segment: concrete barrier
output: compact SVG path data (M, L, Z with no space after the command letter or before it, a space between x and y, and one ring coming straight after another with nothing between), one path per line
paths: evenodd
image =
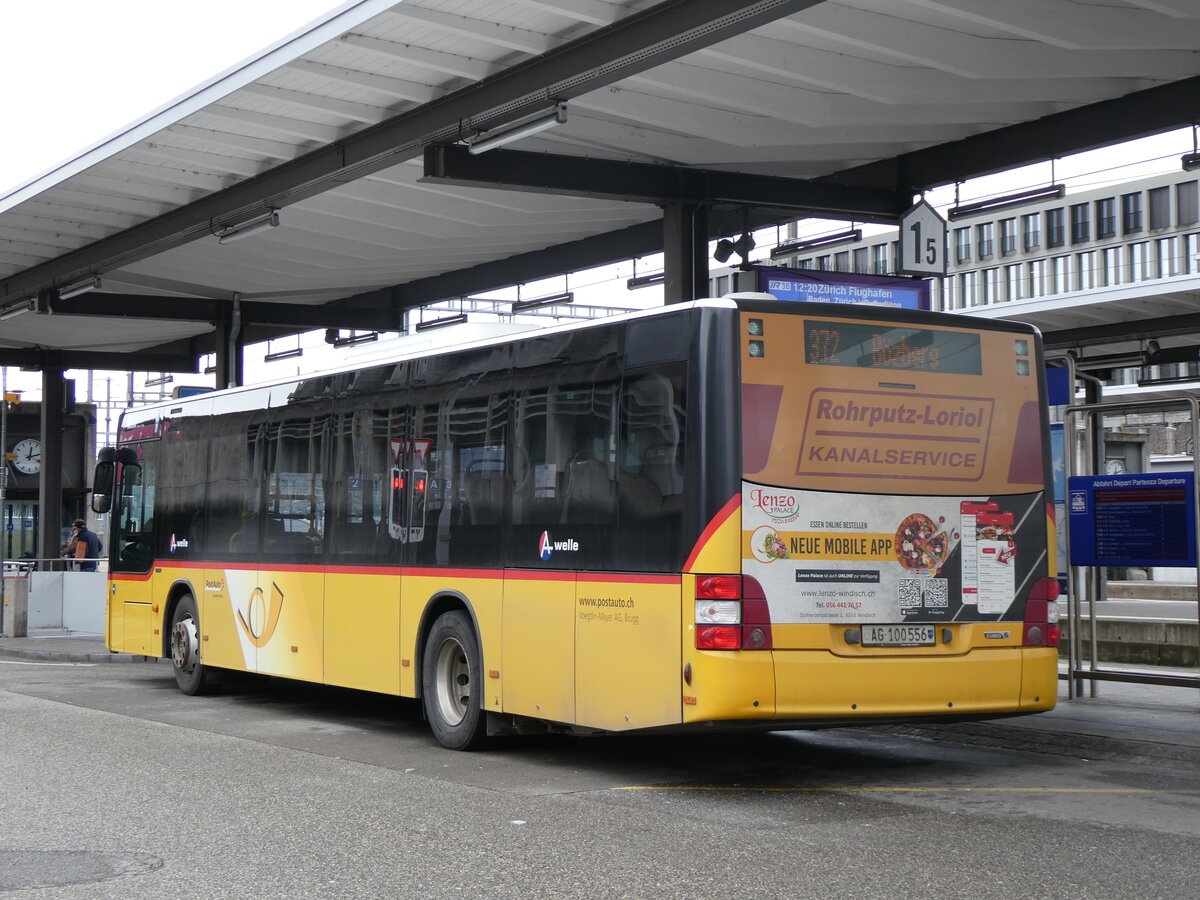
M1191 583L1140 581L1108 581L1107 586L1107 597L1114 599L1137 599L1197 601L1197 584Z
M37 571L29 574L28 615L28 629L36 631L62 630L72 633L103 635L105 630L105 596L106 574L99 572L57 571L45 572Z
M4 585L3 626L0 633L12 637L26 637L28 630L28 584L26 576L24 574L17 576L4 576Z
M1107 620L1101 619L1097 622L1098 662L1177 667L1200 667L1200 625L1192 623L1171 623L1151 621ZM1085 657L1089 654L1091 623L1085 618L1081 623ZM1067 619L1060 621L1063 633L1060 655L1066 657L1069 631Z

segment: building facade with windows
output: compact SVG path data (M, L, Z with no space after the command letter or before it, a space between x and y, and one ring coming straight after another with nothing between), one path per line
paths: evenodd
M978 209L979 203L948 212L947 276L932 279L931 305L934 310L1003 317L1010 303L1014 319L1044 300L1076 313L1080 324L1087 322L1089 306L1106 302L1137 302L1163 295L1187 294L1200 304L1200 172L1181 171L1136 181L1014 204ZM775 261L795 268L885 275L893 273L900 252L896 232L888 232ZM1107 379L1112 386L1137 383L1138 379L1200 378L1200 361L1114 371Z

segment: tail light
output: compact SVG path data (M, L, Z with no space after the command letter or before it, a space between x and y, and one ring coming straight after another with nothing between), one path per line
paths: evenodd
M773 648L769 609L761 586L753 577L737 575L707 575L697 577L695 602L696 648L711 650L756 650Z
M1060 594L1060 585L1057 579L1051 578L1038 579L1032 587L1026 606L1023 634L1023 646L1034 646L1057 647L1062 639L1059 624L1059 611L1058 598Z

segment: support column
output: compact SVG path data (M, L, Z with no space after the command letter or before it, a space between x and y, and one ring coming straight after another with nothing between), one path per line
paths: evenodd
M664 303L688 302L709 295L709 285L707 209L704 204L686 201L673 201L663 205L664 251Z
M37 555L43 559L57 559L62 542L61 529L64 524L62 496L64 407L65 392L63 370L60 365L50 365L42 369L42 389L40 438L42 447L42 458L39 485L40 528Z
M240 297L234 296L228 317L215 323L215 386L219 389L244 385L244 364L242 323L240 303Z

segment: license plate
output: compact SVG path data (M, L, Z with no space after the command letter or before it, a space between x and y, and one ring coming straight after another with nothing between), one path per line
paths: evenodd
M933 646L935 642L935 628L931 625L886 624L888 625L864 625L862 631L862 643L865 646L884 647Z

